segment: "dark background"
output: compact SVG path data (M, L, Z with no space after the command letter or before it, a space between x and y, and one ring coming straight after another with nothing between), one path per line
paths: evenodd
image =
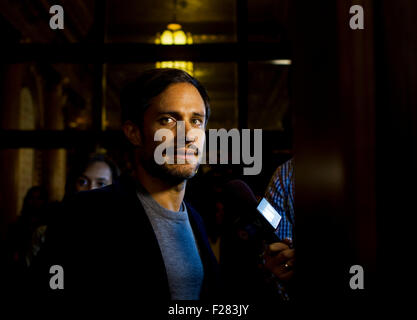
M403 282L407 257L403 250L407 234L404 219L416 211L412 203L416 168L416 120L417 56L416 37L417 5L416 1L292 1L286 0L239 1L178 1L175 19L193 35L194 44L185 46L159 46L153 44L155 35L174 19L173 1L11 1L1 0L0 30L3 55L0 67L0 149L0 236L4 240L9 226L19 215L19 203L29 186L37 184L45 185L54 200L61 200L66 173L74 155L81 152L103 151L111 156L123 169L127 169L121 133L118 94L124 82L158 61L181 59L194 62L195 75L207 88L212 100L213 115L208 128L263 128L263 170L259 176L241 176L241 167L206 166L195 179L208 172L223 179L238 177L246 180L257 195L262 194L275 168L290 157L295 156L296 178L297 292L299 301L328 305L332 302L367 305L381 297L396 297L402 293L389 285ZM49 6L60 3L65 9L65 30L49 30ZM363 266L365 273L365 290L351 290L349 268L356 264ZM356 4L364 6L365 30L351 30L349 8ZM22 88L28 88L33 103L22 102ZM291 59L292 65L278 65L272 62L279 59Z

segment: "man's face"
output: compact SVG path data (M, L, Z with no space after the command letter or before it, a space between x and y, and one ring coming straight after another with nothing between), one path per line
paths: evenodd
M150 174L162 178L172 179L177 182L181 182L194 176L199 164L197 151L202 152L205 138L204 132L205 128L205 104L198 90L192 85L188 83L177 83L169 86L160 94L152 99L150 106L144 114L143 125L141 132L142 137L141 160L144 167ZM161 165L157 164L154 157L155 147L164 142L172 143L175 151L173 164L165 163ZM172 133L173 141L165 141L154 141L155 133L161 129L169 129ZM177 141L177 128L182 121L185 138L185 145L178 146ZM178 148L184 149L177 154ZM169 154L164 153L164 157L169 157ZM182 161L177 161L181 158Z

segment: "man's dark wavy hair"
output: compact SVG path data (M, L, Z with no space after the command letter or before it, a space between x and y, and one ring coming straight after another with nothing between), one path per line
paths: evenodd
M152 99L164 91L169 85L177 83L189 83L195 87L199 92L204 102L206 111L205 124L206 124L210 114L209 98L206 90L200 82L183 70L170 68L165 68L161 69L150 69L140 74L138 78L124 87L121 93L122 121L124 123L129 120L141 128L143 127L143 115L149 106Z

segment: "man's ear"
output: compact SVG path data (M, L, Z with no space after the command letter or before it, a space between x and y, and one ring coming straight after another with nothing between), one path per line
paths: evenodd
M139 127L135 124L129 120L123 124L122 128L124 133L127 138L135 147L139 147L142 146L142 136Z

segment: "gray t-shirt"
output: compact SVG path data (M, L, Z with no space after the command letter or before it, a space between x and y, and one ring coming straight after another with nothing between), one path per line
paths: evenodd
M199 300L204 274L203 267L195 239L188 217L186 206L183 201L179 212L171 211L164 208L156 202L148 192L140 185L137 186L137 194L151 223L159 244L162 254L167 274L171 296L172 300Z

